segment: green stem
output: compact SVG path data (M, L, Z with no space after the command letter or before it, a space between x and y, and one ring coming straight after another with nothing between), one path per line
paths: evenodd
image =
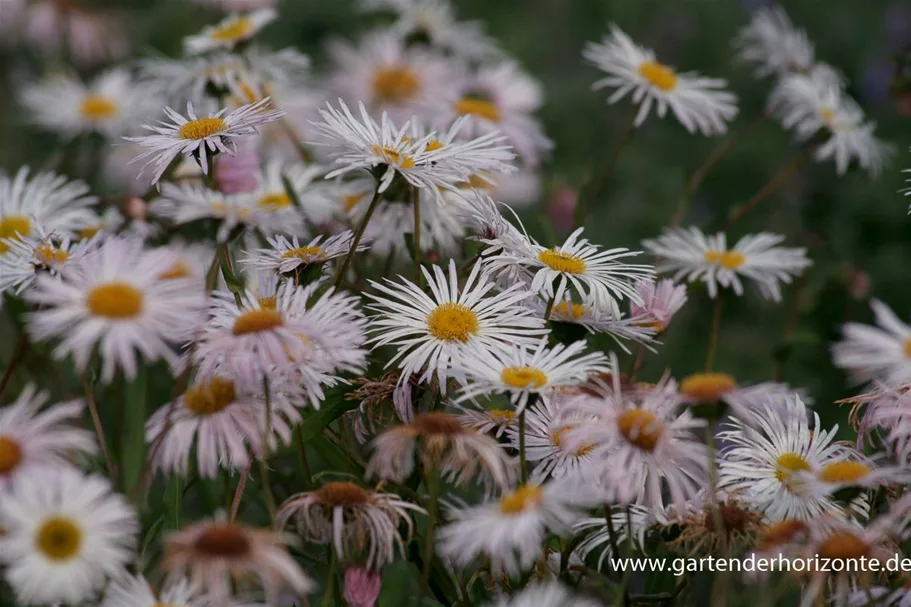
M20 332L20 337L17 343L10 361L0 382L0 398L3 395L13 376L15 371L24 359L29 347L29 342L27 334L24 330Z
M215 174L215 156L211 154L207 156L207 169L205 175L205 181L207 188L213 191L217 191L218 187Z
M362 238L368 224L381 198L379 183L368 208L355 233L350 249L337 273L334 283L336 289L340 288L345 277L347 271L356 253L357 248Z
M526 408L519 415L519 447L520 455L521 477L521 481L524 486L528 481L528 469L526 455Z
M331 554L330 559L330 566L327 578L327 583L322 603L323 607L332 607L334 604L334 594L336 582L336 574L338 567L338 557L333 543L330 549Z
M264 497L270 516L271 521L274 527L276 516L276 507L270 484L270 479L268 467L269 447L269 443L272 433L272 426L271 422L272 408L270 389L268 378L264 376L263 381L263 385L265 400L265 406L266 422L264 430L263 443L263 451L260 459L261 469L261 483Z
M574 229L581 227L584 223L591 205L594 201L598 200L612 177L621 154L629 144L636 130L635 121L639 106L637 105L634 110L627 126L607 162L599 180L591 187L590 191L580 194L574 214Z
M423 274L421 270L421 260L422 256L421 243L421 227L420 204L420 196L416 187L412 185L409 188L411 202L413 206L414 220L414 260L415 282L419 289L423 289Z
M85 397L93 424L94 429L111 481L116 482L117 475L115 465L111 457L105 437L100 417L92 390L84 371L81 375L81 379L85 393Z
M619 558L619 545L617 541L617 534L613 522L612 514L610 505L605 504L604 509L609 542L613 558Z
M555 304L555 298L556 292L549 300L546 307L544 314L544 320L549 322L551 314L553 308Z
M418 600L416 605L421 605L429 586L434 553L434 535L437 517L439 490L439 466L435 463L427 473L426 481L428 488L428 500L427 509L428 521L424 541L422 581Z
M714 364L721 321L723 302L721 293L716 293L714 305L713 317L706 359L706 372L711 372Z
M301 468L304 473L305 483L304 489L309 490L313 485L312 476L306 452L305 442L303 436L302 426L299 424L295 430L300 459Z

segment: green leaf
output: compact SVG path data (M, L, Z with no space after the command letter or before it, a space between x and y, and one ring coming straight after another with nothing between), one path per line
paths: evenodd
M146 449L145 430L147 399L147 365L139 365L137 374L133 381L126 384L125 389L124 433L122 444L122 464L123 486L126 491L131 491L139 480L145 466Z
M346 386L340 386L327 391L325 401L319 410L314 410L303 417L302 426L302 440L307 443L320 434L324 428L350 410L355 409L358 405L358 401L348 400L344 397L350 388Z
M411 259L414 260L415 258L414 233L406 233L402 236L404 236L405 243Z

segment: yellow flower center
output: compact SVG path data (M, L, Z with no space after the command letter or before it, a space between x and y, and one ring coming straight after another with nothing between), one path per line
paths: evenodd
M642 63L639 67L639 73L644 78L654 87L666 92L674 90L677 85L677 77L675 71L669 67L658 62L652 61Z
M45 557L53 561L66 561L77 555L81 547L83 539L83 533L79 525L70 519L63 517L52 517L47 519L38 527L35 537L36 548Z
M543 497L543 492L539 487L526 485L520 487L513 492L504 496L500 500L500 512L505 515L517 515L525 511L537 507Z
M69 258L69 254L65 251L49 245L44 244L39 246L35 249L34 258L39 264L48 266L53 265L60 265L66 262Z
M364 195L349 195L342 198L342 207L345 213L349 212L363 199Z
M661 321L657 320L648 321L646 320L635 322L635 326L647 329L654 329L657 334L662 333L666 327Z
M781 482L786 483L793 472L800 471L807 471L811 469L810 465L802 455L790 452L779 456L776 461L776 478Z
M429 332L438 339L448 341L467 342L471 336L477 334L479 323L476 313L466 306L455 303L445 303L440 305L429 314L426 320Z
M289 207L293 202L291 198L285 193L272 193L261 197L257 202L257 206L270 210L279 210Z
M852 533L845 531L840 531L834 533L819 544L817 551L820 557L831 559L858 559L864 556L869 552L870 546L861 539Z
M551 314L574 320L576 320L585 316L589 312L588 308L580 304L565 302L566 301L555 304Z
M167 270L157 277L162 280L167 280L190 277L192 273L191 269L187 263L182 260L178 260Z
M320 260L324 258L324 254L319 246L308 246L288 250L280 256L285 259L297 258L308 263L314 261Z
M479 175L475 174L471 174L466 181L458 183L457 186L462 189L472 189L470 188L485 190L490 190L493 188L493 184Z
M114 319L126 319L133 318L139 315L143 309L144 297L140 290L127 283L118 281L114 281L98 284L90 289L86 298L86 306L93 315Z
M558 448L564 449L564 441L566 433L575 428L575 425L567 425L551 433L551 440L553 445ZM594 451L595 445L591 444L581 444L576 450L574 454L575 456L580 457L584 456Z
M18 466L22 459L23 455L21 447L18 441L9 436L4 435L0 435L0 474L8 474Z
M222 118L214 117L204 117L196 120L192 120L186 123L179 128L179 135L181 139L201 140L221 132L227 128L227 124Z
M829 107L825 107L820 110L820 115L823 121L827 123L831 122L835 117L835 111Z
M848 460L848 461L835 462L825 465L819 473L818 478L822 481L828 483L849 483L858 481L866 477L870 472L870 468L862 462Z
M215 377L208 381L198 383L186 391L184 395L184 407L196 415L211 415L222 410L232 403L236 397L235 386L231 380L219 377Z
M517 418L515 412L511 410L499 409L492 409L485 412L488 418L495 423L502 425L513 421Z
M618 429L628 442L639 448L649 452L654 451L663 433L664 425L653 413L642 409L631 409L624 412L617 417Z
M29 234L31 230L31 222L28 217L21 215L10 215L0 218L0 239L4 239L21 240L21 237ZM10 246L0 240L0 254L7 252Z
M903 347L904 352L907 357L911 359L911 337L909 337L904 340ZM0 244L0 247L2 247L2 244ZM2 252L2 249L0 249L0 252Z
M270 296L258 298L258 302L262 308L267 309L276 310L277 298L276 296Z
M410 156L402 154L392 148L375 145L370 149L387 164L394 165L400 168L405 169L414 168L415 164L414 159Z
M113 118L118 114L118 107L116 103L109 98L98 95L90 95L83 100L80 109L81 114L84 119L91 121L101 121Z
M576 274L581 274L585 272L586 268L586 262L581 258L574 255L562 252L555 249L550 249L539 252L537 259L555 271Z
M473 115L494 122L499 122L501 119L501 114L496 105L488 101L470 97L464 97L456 102L456 111L462 115Z
M724 395L737 387L736 382L732 376L722 373L706 373L691 375L683 379L680 385L680 392L686 396L699 401L706 402L714 402L720 399Z
M425 151L434 151L445 148L445 143L435 139L432 139L426 144Z
M78 235L80 240L86 240L90 239L103 229L103 225L94 226L85 228L79 231ZM0 247L2 247L2 243L0 243Z
M746 259L745 255L737 251L719 251L711 250L705 253L704 259L709 263L718 264L729 270L735 270L744 264Z
M274 309L264 308L259 309L254 309L244 312L236 318L233 327L233 333L235 336L268 331L280 326L284 325L284 320L280 312Z
M537 368L528 366L511 366L503 369L501 373L501 380L509 386L518 389L539 388L545 385L548 381L547 376L543 371Z
M392 66L377 70L374 75L372 85L374 94L380 101L390 103L402 103L412 99L420 92L420 80L413 70L406 66Z
M239 17L228 22L211 32L210 37L212 40L220 42L231 42L245 39L249 37L254 30L255 26L252 20L246 17Z

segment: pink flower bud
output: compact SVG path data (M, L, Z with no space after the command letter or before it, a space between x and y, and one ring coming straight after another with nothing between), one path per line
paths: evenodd
M573 217L578 197L578 192L571 187L565 186L561 188L548 200L546 209L548 217L552 220L558 230L565 231L571 230L573 225Z
M132 219L142 221L148 218L148 211L147 204L141 198L134 196L130 196L125 202L123 206L123 211L126 216Z
M237 151L234 155L226 154L221 154L216 158L215 169L216 180L220 191L229 194L248 192L255 190L259 183L257 178L260 167L260 162L257 137L249 137L237 142Z
M382 579L380 574L363 567L350 567L345 570L344 581L344 597L350 607L374 607L379 595L382 583Z

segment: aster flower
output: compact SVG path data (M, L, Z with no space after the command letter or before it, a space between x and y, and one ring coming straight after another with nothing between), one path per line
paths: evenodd
M415 454L418 450L423 470L427 471L438 465L442 475L461 486L479 478L486 485L493 485L503 488L511 486L516 476L516 462L506 454L496 440L466 426L456 417L445 413L431 412L415 416L409 423L396 426L374 439L374 450L366 471L366 478L375 477L400 483L405 481L414 471Z
M0 408L0 497L19 476L38 479L44 470L71 468L75 459L96 453L96 445L91 433L78 427L75 423L81 418L85 403L79 400L60 403L44 408L49 398L47 392L39 392L33 384L28 384L13 403Z
M602 491L618 503L633 503L655 508L663 507L665 491L676 508L681 508L706 484L708 457L706 447L693 433L705 426L705 421L694 418L689 411L677 412L676 394L662 383L651 389L623 394L614 358L611 376L612 385L597 387L598 398L575 399L564 408L567 413L595 419L584 424L566 422L564 438L568 450L590 449ZM609 460L611 465L601 464Z
M56 277L66 267L72 264L77 264L99 244L100 240L97 236L89 239L76 242L67 236L59 239L53 234L48 234L41 225L35 227L38 238L29 236L0 239L0 246L6 246L6 253L0 256L0 292L9 291L17 295L32 287L37 276L43 273Z
M316 131L322 135L325 144L336 146L339 150L332 153L334 162L342 166L326 175L326 179L362 169L377 170L378 194L388 189L396 175L400 175L410 185L424 190L437 200L441 200L440 188L454 190L457 183L467 180L470 174L489 173L507 173L515 169L507 164L513 157L501 136L494 133L462 142L457 140L466 123L465 119L457 120L446 133L431 132L422 135L414 124L407 122L399 129L384 112L380 125L370 117L363 103L359 104L360 120L353 115L345 103L340 100L341 112L327 104L327 109L319 111L323 121L315 124Z
M657 239L643 241L643 246L658 258L657 270L661 272L670 271L675 272L673 279L677 281L684 278L689 282L700 281L706 283L710 298L718 295L718 287L731 288L739 296L744 292L741 277L748 278L757 283L763 296L778 302L781 298L780 283L789 284L794 276L798 276L812 263L806 256L805 248L788 248L775 246L784 240L784 236L766 233L744 236L729 250L727 246L725 233L719 233L713 236L705 236L696 226L685 229L668 230Z
M735 43L738 48L740 60L756 65L755 75L761 78L769 75L782 76L792 73L809 73L814 66L814 48L805 31L794 27L786 12L779 6L760 7L753 13L750 23L740 30Z
M861 453L850 448L846 448L841 458L828 463L818 470L803 470L795 471L795 482L810 491L825 495L835 495L844 489L865 490L874 490L881 486L905 484L911 479L911 474L905 467L881 463L881 457L868 457Z
M615 316L619 316L618 300L625 298L635 301L641 301L632 281L653 276L654 270L651 266L625 263L624 258L638 256L641 252L622 248L616 248L604 250L581 237L584 228L579 228L568 237L564 244L557 247L547 248L532 241L528 246L515 249L504 248L502 252L486 259L486 265L494 272L500 272L519 265L530 277L530 289L550 300L561 302L565 293L570 292L582 298L590 298L593 304L600 309L610 309Z
M258 580L270 602L285 587L301 597L311 591L314 585L284 547L292 541L291 536L268 529L257 529L219 520L197 522L166 537L161 568L175 579L186 577L196 586L206 592L217 602L228 601L232 580Z
M641 305L633 300L630 305L630 314L634 317L646 317L650 319L648 323L655 328L658 333L662 333L667 327L671 319L683 306L687 300L686 289L685 285L678 285L674 280L664 279L659 281L641 280L636 284L636 289L642 301Z
M530 568L542 555L542 545L548 533L568 536L573 526L582 516L583 508L591 503L585 499L593 501L575 479L563 479L543 485L523 485L502 495L498 500L468 507L448 507L446 516L449 523L437 531L437 550L442 558L451 559L456 566L467 567L479 557L489 558L492 570L504 569L511 576L516 576Z
M668 511L666 525L679 525L682 529L681 534L670 544L675 552L692 555L701 554L741 554L746 550L755 546L760 534L768 527L765 515L755 509L752 503L737 492L719 491L713 496L711 491L703 491L684 511Z
M503 597L492 603L488 604L488 607L599 607L599 603L590 599L574 595L562 584L554 581L550 582L537 582L529 584L519 592L508 598Z
M567 290L563 296L562 301L558 301L552 306L549 319L552 330L559 333L564 326L571 331L568 335L583 337L574 329L578 327L591 334L607 334L625 352L630 353L625 342L630 341L640 344L652 351L658 331L651 315L640 313L634 316L627 316L620 312L615 312L612 306L603 307L595 303L595 297L591 294L585 295L580 303L573 301L574 294ZM546 310L546 304L539 298L532 302L532 307L543 316ZM635 305L631 302L631 309Z
M277 18L277 11L271 8L264 8L245 14L237 14L226 17L216 25L204 28L202 32L184 39L184 46L187 53L191 55L222 49L230 50L237 46L250 40L263 28Z
M257 186L247 195L251 198L250 206L262 212L277 215L275 222L294 226L293 230L287 228L286 232L303 231L305 217L313 223L319 223L317 219L325 219L326 209L320 208L326 204L319 197L310 194L315 185L314 181L324 168L314 165L290 164L275 160L267 163L263 169L255 172ZM296 197L301 207L295 206L292 194ZM286 189L285 179L290 187L291 193ZM317 208L310 208L315 201Z
M88 600L103 587L107 577L121 575L132 559L138 528L135 514L121 495L113 493L109 481L99 476L87 476L67 465L57 469L44 469L39 474L19 477L11 491L0 498L0 524L5 532L0 537L0 561L6 565L5 578L21 602L27 604L64 602L78 604Z
M793 130L798 141L806 142L820 134L827 138L815 148L814 157L818 162L834 160L838 174L845 173L850 163L856 159L859 166L875 176L894 152L894 148L874 136L875 123L867 122L860 106L844 92L839 82L833 82L828 78L797 74L784 77L773 92L770 103L785 128Z
M396 547L404 555L404 543L398 527L403 523L407 525L409 537L413 526L409 511L424 512L423 508L405 501L394 494L366 490L351 482L334 481L323 484L319 489L291 496L279 510L278 519L283 527L293 518L298 532L307 541L326 545L331 543L339 559L366 556L365 564L369 569L378 570L385 564L394 561Z
M873 300L871 304L877 327L858 323L847 323L842 327L843 339L832 347L833 363L848 372L859 381L879 380L891 385L903 384L911 380L911 327L900 320L886 304L878 300Z
M755 412L757 422L755 430L736 418L730 420L717 437L731 446L722 451L719 460L719 488L738 492L772 521L789 519L807 521L826 512L842 519L845 515L843 508L831 498L812 491L802 483L795 472L821 469L830 463L842 459L845 447L833 442L838 426L829 431L821 428L818 414L813 414L814 423L811 429L805 404L795 395L787 399L786 413L771 408L759 409Z
M282 236L266 239L271 248L262 248L249 251L243 260L250 268L271 271L283 274L289 272L299 272L313 266L325 269L325 262L348 254L353 242L353 235L350 229L328 238L317 236L307 244L301 245L296 235L290 241ZM363 251L369 247L363 239L356 250Z
M78 231L98 223L98 218L90 208L98 199L90 195L88 186L81 181L68 181L65 177L49 172L37 173L29 180L29 167L23 167L11 178L0 171L0 239L19 238L27 236L40 236L36 228L41 225L48 233L52 232L61 236L72 236ZM6 253L10 245L0 241L0 254Z
M88 86L72 74L57 74L43 81L25 87L21 96L22 103L31 115L33 121L46 130L55 132L68 139L87 133L98 133L111 140L135 129L137 120L144 118L156 105L153 92L134 83L128 69L114 68L99 75Z
M461 357L461 373L464 377L459 400L473 399L482 395L507 394L517 413L522 413L532 396L549 395L561 390L574 387L586 382L589 376L608 371L607 360L601 352L584 353L587 346L586 341L578 341L569 345L557 344L548 349L548 337L544 336L533 346L515 346L511 349L498 352L483 350Z
M647 117L653 105L657 105L656 112L662 118L669 107L681 124L691 133L698 131L707 136L724 133L727 129L726 123L737 115L736 96L726 90L726 81L722 79L706 78L692 72L679 73L673 68L657 61L654 52L638 45L616 26L611 24L611 33L599 43L588 43L583 54L586 59L609 76L594 83L593 88L598 89L608 87L617 89L608 100L611 105L632 92L632 101L639 106L634 125L640 126Z
M146 442L151 445L159 444L152 463L153 469L159 469L166 474L188 475L190 456L195 454L196 471L202 478L215 478L220 470L241 471L265 452L264 439L267 427L271 432L268 438L270 453L280 444L290 443L292 427L301 422L301 415L286 395L277 390L270 390L270 406L267 412L262 389L251 391L240 390L230 378L214 376L191 385L173 407L169 404L158 409L146 422Z
M170 122L159 121L159 126L143 124L143 128L155 134L136 137L128 137L124 139L149 149L132 160L137 162L148 159L145 166L154 164L152 183L157 183L172 162L180 156L198 155L198 162L205 174L210 170L208 157L221 153L233 154L236 149L235 139L256 133L259 126L280 119L285 111L267 109L270 100L267 98L234 110L222 109L213 115L198 117L191 103L187 104L187 118L167 106L164 111Z
M61 340L54 350L55 357L72 356L78 371L85 370L96 344L102 356L102 381L110 384L118 367L127 379L135 377L137 370L137 350L147 362L162 358L172 364L178 360L171 347L182 341L187 331L196 326L203 316L205 303L204 292L193 278L160 279L173 265L174 257L157 251L143 249L140 242L110 238L78 265L69 266L60 278L44 275L38 276L34 288L27 295L28 300L40 305L41 309L30 315L29 331L38 341L57 337Z
M514 409L485 409L475 402L468 401L464 403L452 403L453 407L459 411L458 418L462 424L479 432L485 434L495 431L494 436L499 439L510 428L515 426L519 418Z
M374 303L368 308L377 313L370 328L375 346L394 345L399 349L386 366L398 363L403 378L419 372L422 383L436 376L441 391L445 392L447 381L450 376L461 373L462 362L466 356L476 356L479 351L508 350L511 345L533 345L546 331L543 320L535 317L519 303L532 295L520 285L514 285L495 295L488 296L495 286L475 265L461 290L455 260L450 260L447 272L435 265L432 274L425 268L421 268L431 289L431 296L426 294L414 284L400 276L401 284L386 280L386 284L370 283L381 295L366 294Z
M680 403L685 404L697 411L704 407L722 404L727 412L749 425L757 424L756 413L764 414L766 409L778 410L782 417L793 411L790 407L790 397L796 392L787 385L775 382L764 382L750 386L740 386L734 377L728 374L715 372L709 372L689 375L683 378L677 387Z
M146 578L140 575L135 577L130 575L124 574L113 579L106 590L103 603L99 607L158 607L162 605L171 605L177 607L205 607L208 603L208 597L200 596L196 589L186 580L176 580L157 593L152 589ZM236 607L232 603L224 607Z

